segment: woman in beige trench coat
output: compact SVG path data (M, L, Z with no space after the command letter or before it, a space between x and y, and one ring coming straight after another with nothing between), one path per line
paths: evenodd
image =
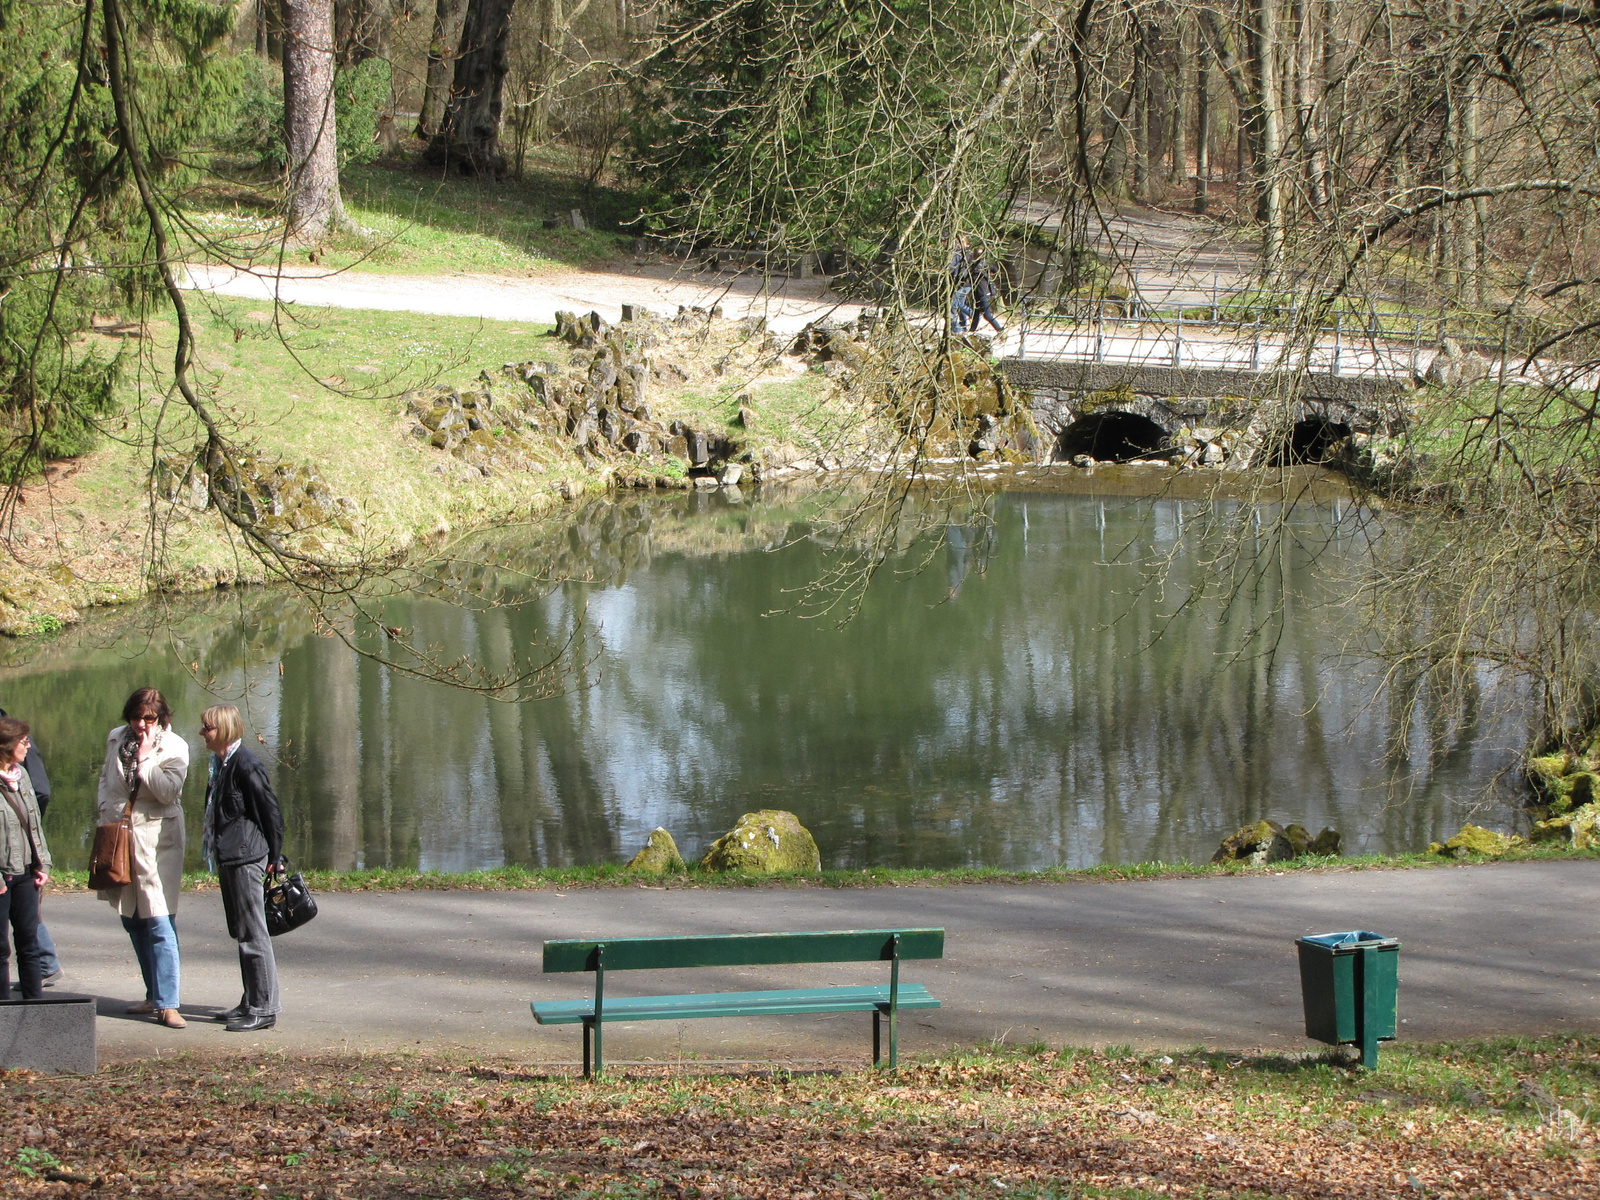
M129 1013L146 1013L170 1028L185 1028L186 1022L179 1012L180 963L175 919L184 862L185 832L181 795L189 764L188 744L171 730L171 712L160 691L144 687L131 694L122 711L125 724L110 731L98 792L98 822L104 824L120 821L131 799L132 882L98 894L116 906L133 945L145 986L145 1000L128 1008Z

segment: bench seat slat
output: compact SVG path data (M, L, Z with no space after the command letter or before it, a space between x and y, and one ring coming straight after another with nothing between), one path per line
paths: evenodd
M918 928L667 937L553 940L544 943L543 966L544 973L593 972L600 963L598 948L604 946L603 965L607 972L622 970L880 961L941 958L943 954L944 929Z
M885 985L764 991L607 998L604 1007L604 1021L631 1021L863 1011L888 1010L890 988ZM594 1017L593 999L573 1001L532 1002L531 1007L534 1018L540 1024L576 1024ZM940 1008L940 1001L927 992L925 985L908 983L899 985L898 1004L901 1009Z

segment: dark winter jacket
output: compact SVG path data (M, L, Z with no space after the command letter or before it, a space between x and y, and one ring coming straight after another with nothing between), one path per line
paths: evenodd
M283 836L283 821L280 806L264 767L248 749L241 745L218 772L212 787L212 852L217 866L232 866L255 861L265 857L269 866L278 862L281 856Z

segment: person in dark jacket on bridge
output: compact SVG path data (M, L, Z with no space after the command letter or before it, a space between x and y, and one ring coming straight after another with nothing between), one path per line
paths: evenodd
M262 763L242 745L243 723L237 707L222 704L204 710L199 731L212 754L205 811L203 851L218 873L229 935L237 940L243 991L239 1005L220 1016L229 1032L254 1032L273 1028L280 1005L274 950L266 924L264 886L267 877L282 870L283 823L280 805Z
M992 306L996 291L993 271L980 246L967 250L967 270L971 283L969 311L970 315L970 330L976 332L980 317L987 321L997 333L1004 333L1004 327L996 318Z

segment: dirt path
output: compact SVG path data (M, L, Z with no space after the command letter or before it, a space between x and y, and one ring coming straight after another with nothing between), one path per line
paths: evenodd
M1089 243L1126 272L1145 304L1158 307L1203 305L1254 286L1260 275L1260 256L1255 243L1216 221L1166 210L1130 207L1105 211L1103 220L1092 220L1088 232ZM1060 232L1065 213L1047 201L1035 199L1016 202L1009 216L1051 234Z
M242 272L229 267L193 266L187 269L191 286L221 295L313 306L400 311L512 321L553 323L556 311L598 312L609 321L618 320L623 304L638 304L657 313L673 314L679 307L720 307L730 319L763 314L778 333L794 333L821 316L848 321L859 315L862 305L845 301L829 291L824 280L772 280L708 272L690 273L682 266L639 265L613 271L567 269L541 276L453 274L438 277L325 271L318 268L290 268L282 274Z

